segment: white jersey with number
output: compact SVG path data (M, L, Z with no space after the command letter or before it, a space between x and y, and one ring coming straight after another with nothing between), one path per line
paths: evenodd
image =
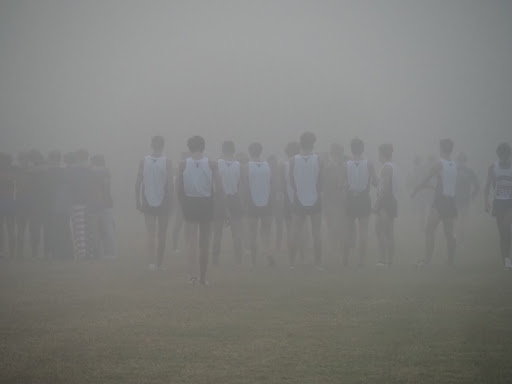
M360 193L367 189L369 185L370 179L370 174L368 166L368 160L364 159L359 161L351 160L347 161L347 178L348 188L350 192Z
M498 200L507 200L512 199L512 165L507 169L501 168L499 162L496 162L493 167L494 177L494 198Z
M155 157L149 155L144 158L143 177L143 188L144 196L150 207L159 207L162 203L165 195L168 182L167 159L165 156Z
M455 197L456 191L457 174L457 170L456 163L450 160L441 159L442 168L441 172L442 190L442 195L449 197Z
M240 180L240 163L237 161L228 161L223 159L219 159L218 162L219 175L220 175L223 187L224 193L227 195L232 196L237 194Z
M318 155L312 154L307 156L301 155L296 155L294 159L294 163L293 176L295 183L297 198L301 205L307 207L315 205L318 200L318 180L320 169Z
M270 184L271 176L269 164L266 161L262 162L250 161L248 164L248 170L249 186L252 203L257 207L263 207L269 205L270 193Z
M184 191L186 196L191 197L212 197L213 175L212 170L210 166L208 158L204 157L198 161L190 157L186 159L186 164L183 173Z

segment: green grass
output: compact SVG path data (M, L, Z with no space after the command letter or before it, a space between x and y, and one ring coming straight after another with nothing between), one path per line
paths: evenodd
M395 268L382 270L372 267L343 270L331 261L323 274L304 266L290 272L284 265L284 254L276 270L259 269L251 272L244 267L236 269L226 260L225 267L209 271L211 286L204 290L186 285L182 257L170 259L168 272L145 272L140 242L127 242L121 250L122 261L89 263L28 261L15 262L4 260L0 262L0 382L7 383L414 383L512 383L512 274L500 270L492 238L472 239L471 251L459 257L458 267L445 269L439 256L429 269L417 270L411 265L415 258L410 256L419 246L401 247Z

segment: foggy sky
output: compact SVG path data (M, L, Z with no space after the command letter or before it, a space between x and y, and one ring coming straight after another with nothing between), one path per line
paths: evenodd
M435 153L439 137L454 137L457 150L469 150L477 159L492 160L497 142L512 137L512 1L380 1L248 1L0 0L0 150L12 152L30 148L69 150L87 146L92 153L104 152L113 166L126 161L136 163L148 148L149 136L161 132L168 140L168 152L182 151L187 136L198 133L207 137L207 152L217 155L219 142L232 137L240 147L255 139L267 146L265 153L281 152L285 143L307 129L318 133L320 150L336 139L346 145L355 134L367 140L373 149L380 141L394 141L397 153L407 159L414 153Z

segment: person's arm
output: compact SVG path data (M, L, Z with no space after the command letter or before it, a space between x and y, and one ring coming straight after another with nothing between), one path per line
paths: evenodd
M411 195L413 199L419 191L427 187L428 184L431 179L439 173L442 168L442 166L441 162L437 162L439 163L434 164L430 170L428 175L418 184Z
M289 176L290 184L294 192L294 195L296 195L297 191L294 175L295 161L295 157L291 157L289 161Z
M488 170L488 171L484 192L484 206L485 212L489 213L491 209L491 206L489 200L489 196L492 184L493 184L494 180L494 176L493 165L491 165Z
M213 180L214 186L216 193L218 193L220 198L224 198L224 192L221 177L219 172L218 171L218 163L214 161L209 161L209 164L212 171Z
M171 210L173 209L174 195L174 170L172 162L170 159L167 159L167 165L166 163L167 171L167 178L168 184L167 182L168 200L169 206Z
M176 181L176 188L178 196L177 195L180 204L183 205L185 195L184 182L183 173L185 169L185 161L181 161L179 165L179 169Z
M377 213L381 209L382 201L385 191L387 191L391 188L392 178L392 167L388 165L383 167L381 174L381 178L378 187L377 199L376 200L374 209Z
M136 182L135 187L136 205L136 209L140 211L141 211L141 195L140 197L143 178L143 173L144 163L142 160L139 164L139 165Z
M318 160L319 170L317 184L317 192L320 197L323 191L324 173L324 160L319 155Z
M369 178L370 185L371 185L376 188L378 187L378 185L379 181L376 173L375 168L372 162L368 161L368 166L369 174L370 180Z

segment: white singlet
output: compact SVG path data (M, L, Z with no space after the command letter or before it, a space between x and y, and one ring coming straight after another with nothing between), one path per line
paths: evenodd
M186 159L186 165L183 172L184 190L186 196L191 197L211 197L212 195L213 177L208 158L204 157L198 161L190 157Z
M222 181L224 193L227 195L232 196L238 194L238 188L240 180L240 163L237 161L227 161L223 159L219 159L218 162L219 175L220 175Z
M351 160L347 161L347 179L349 191L358 193L362 192L368 188L369 183L370 179L370 175L368 167L368 160L364 159L357 161Z
M496 162L493 167L494 177L494 198L498 200L507 200L512 199L512 165L507 169L501 168L499 162Z
M271 177L269 164L266 161L262 162L249 161L248 165L248 169L249 185L251 197L253 204L257 207L263 207L268 205L270 196L270 179Z
M318 193L317 186L320 167L319 166L318 155L314 154L306 156L300 155L296 155L294 159L294 165L293 174L296 190L298 200L302 206L308 207L313 206L317 203L318 197Z
M456 191L457 171L456 162L452 161L441 159L442 169L441 177L442 185L442 195L449 197L455 197Z
M166 191L168 180L167 163L167 159L165 156L155 157L149 155L144 158L143 179L143 188L144 196L149 206L154 207L158 207L162 204Z

